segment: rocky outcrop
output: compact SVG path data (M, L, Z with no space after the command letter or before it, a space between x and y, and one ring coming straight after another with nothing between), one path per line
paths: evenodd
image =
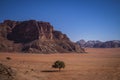
M96 40L98 41L93 40L87 41L86 43L86 41L82 39L82 40L77 41L76 43L80 45L80 46L86 48L84 47L93 48L116 48L120 47L120 40L115 40L103 42L101 41Z
M56 31L54 30L52 25L49 25L51 24L47 22L43 22L39 21L41 22L38 21L38 22L34 20L28 20L30 21L26 21L20 22L14 27L10 33L9 32L7 36L9 40L12 40L16 42L17 43L27 43L38 39L43 41L46 40L69 40L66 35L61 33L60 31Z
M68 36L59 31L54 30L53 26L50 23L46 22L33 20L23 21L17 21L5 20L4 22L0 24L0 51L9 51L26 52L45 53L49 53L66 52L83 52L85 51L75 43L71 42L69 38L67 37Z
M15 72L10 68L12 67L9 67L0 63L0 80L14 80Z

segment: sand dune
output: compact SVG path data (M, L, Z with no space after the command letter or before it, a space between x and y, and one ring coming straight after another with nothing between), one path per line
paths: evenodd
M15 80L119 80L120 78L120 48L108 48L104 49L100 48L88 48L86 49L87 53L85 54L77 54L73 53L67 54L33 54L9 53L0 53L0 63L2 63L9 66L14 70L17 72L15 78ZM67 67L60 72L57 72L56 69L51 68L51 65L57 60L61 60L65 62L66 66ZM6 57L10 57L11 59L12 60L7 60Z

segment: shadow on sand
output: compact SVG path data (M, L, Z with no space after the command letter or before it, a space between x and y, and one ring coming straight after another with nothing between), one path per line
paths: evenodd
M40 72L59 72L59 70L43 70Z

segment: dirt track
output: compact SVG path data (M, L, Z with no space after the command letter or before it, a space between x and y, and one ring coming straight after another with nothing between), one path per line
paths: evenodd
M7 65L11 67L17 72L16 79L17 80L119 80L120 78L120 48L116 48L102 49L99 48L97 49L90 48L85 50L89 53L85 54L77 54L73 53L67 54L28 54L10 53L0 53L0 63L6 64ZM56 69L51 68L51 65L57 60L61 60L65 62L66 66L67 67L60 72L56 72ZM6 57L8 57L12 58L11 60L7 60Z

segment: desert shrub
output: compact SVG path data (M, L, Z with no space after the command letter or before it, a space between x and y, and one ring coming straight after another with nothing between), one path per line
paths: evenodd
M65 63L62 61L57 60L57 62L56 60L52 66L54 68L58 68L60 72L61 68L65 68Z
M11 58L10 57L6 57L7 60L11 60Z
M34 69L31 69L31 71L34 71Z

